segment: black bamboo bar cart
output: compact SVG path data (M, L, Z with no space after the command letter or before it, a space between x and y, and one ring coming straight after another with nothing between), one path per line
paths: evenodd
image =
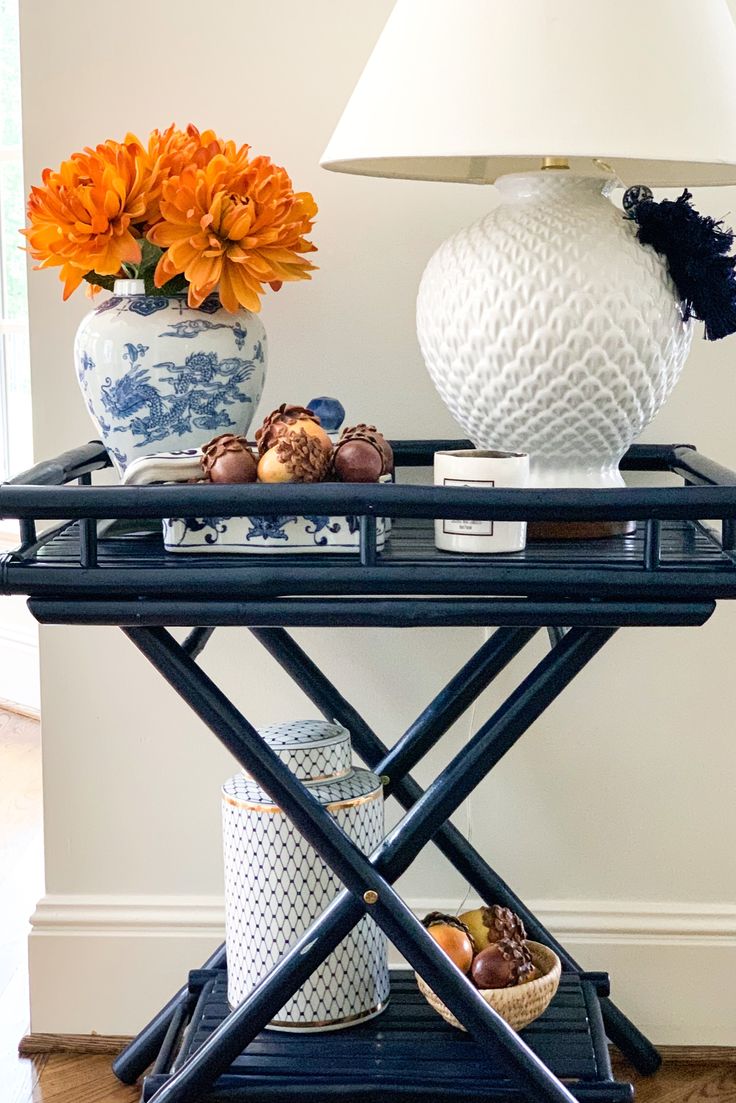
M719 599L736 598L736 474L699 455L691 446L634 446L621 465L628 470L675 473L685 485L625 490L468 490L409 485L92 486L92 472L110 465L105 449L96 441L38 466L0 487L0 517L20 519L21 546L0 558L0 594L25 594L39 623L119 626L211 731L282 808L346 887L234 1013L227 1006L225 949L219 948L116 1060L113 1070L127 1084L143 1079L143 1100L172 1103L241 1099L254 1103L320 1103L335 1098L422 1103L433 1100L615 1103L632 1098L631 1085L613 1080L607 1038L643 1073L656 1072L660 1058L652 1045L610 999L607 975L585 971L450 822L452 813L620 627L703 625ZM349 728L355 749L407 813L372 856L365 857L195 661L216 627L246 626L323 714ZM564 964L560 990L545 1015L519 1035L503 1021L447 959L391 886L431 840L482 898L509 906L522 916L530 937L554 947ZM286 630L298 626L431 626L493 626L497 629L440 692L390 750ZM448 1026L419 995L411 971L395 971L390 1006L379 1018L346 1031L299 1037L264 1029L280 1008L367 911L467 1029L467 1034ZM176 555L164 552L160 531L98 535L99 522L181 517L282 516L351 515L359 524L359 555ZM433 548L433 518L559 521L637 520L636 534L619 539L529 544L524 552L488 557L449 555ZM410 776L413 768L538 631L547 629L552 647L425 791ZM430 466L434 450L469 446L461 441L392 442L399 466ZM392 538L380 554L375 547L378 517L393 518ZM192 629L181 644L166 630L177 625Z

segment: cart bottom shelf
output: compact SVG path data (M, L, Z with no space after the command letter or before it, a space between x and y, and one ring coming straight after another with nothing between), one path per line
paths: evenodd
M466 1034L449 1026L431 1009L418 990L412 972L399 970L392 973L391 1000L386 1010L375 1019L350 1029L326 1033L300 1034L263 1031L218 1081L206 1098L207 1102L245 1100L249 1103L278 1103L289 1098L304 1103L325 1103L327 1099L380 1100L384 1103L420 1103L459 1099L471 1103L525 1099L524 1093L514 1086L513 1071L500 1049L483 1049ZM563 974L560 990L545 1014L522 1032L526 1042L581 1102L619 1103L633 1098L631 1085L613 1081L594 980L600 982L600 973L592 977ZM209 1037L228 1014L226 970L191 973L188 1022L182 1022L178 1036L168 1040L143 1088L143 1101L148 1101L179 1065Z

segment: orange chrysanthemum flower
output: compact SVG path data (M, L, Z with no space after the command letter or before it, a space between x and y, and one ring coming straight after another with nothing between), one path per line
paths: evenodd
M212 129L201 131L191 123L184 131L171 124L165 131L153 130L149 138L147 152L149 170L156 180L174 179L188 166L204 167L216 156L222 154L227 158L235 172L243 172L247 167L250 147L246 145L237 148L234 142L222 140ZM157 222L161 218L158 204L159 194L154 194L155 208L152 212L151 223ZM128 134L126 141L139 141L135 136Z
M314 267L303 255L316 249L307 238L318 210L310 193L295 193L287 172L262 156L249 161L250 147L219 138L212 130L200 131L191 124L183 131L172 124L163 131L153 130L145 147L133 133L123 143L110 141L74 154L55 171L44 170L42 187L33 187L28 202L29 227L23 231L38 267L59 267L66 300L85 277L93 287L112 286L113 278L127 273L143 280L147 290L159 287L177 276L176 289L188 282L190 305L199 306L212 291L219 291L224 306L233 313L241 306L257 311L266 283L277 290L282 282L308 278Z
M43 186L31 188L28 206L29 228L23 231L28 240L30 253L40 268L59 267L66 300L88 273L116 276L124 263L136 264L142 258L139 241L145 227L157 211L156 181L145 151L137 139L124 143L110 141L75 154L55 172L47 168L43 174Z
M182 272L189 283L189 305L199 306L209 294L218 289L223 306L234 313L240 306L258 312L265 283L277 288L284 281L308 279L314 267L303 255L316 249L307 239L318 209L310 193L295 193L287 172L262 156L244 165L243 151L230 146L203 165L189 164L178 177L163 181L160 208L162 220L148 231L148 239L165 250L158 264L154 281L158 287Z

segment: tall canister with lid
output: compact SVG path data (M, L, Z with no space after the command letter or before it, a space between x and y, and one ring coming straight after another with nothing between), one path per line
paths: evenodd
M228 994L230 1005L235 1008L338 893L343 885L270 798L251 778L240 772L225 783L222 793L225 869ZM260 736L308 787L358 847L368 855L380 845L384 835L383 789L379 777L367 770L353 767L349 733L344 727L315 719L268 726L259 730ZM356 1024L376 1015L385 1007L390 993L385 936L367 914L277 1015L270 1028L299 1031L336 1029Z

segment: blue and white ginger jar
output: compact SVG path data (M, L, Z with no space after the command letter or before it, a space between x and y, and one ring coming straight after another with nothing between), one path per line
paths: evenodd
M228 979L228 997L231 1007L237 1007L342 889L341 883L284 814L254 780L241 773L227 780L222 790ZM349 732L340 725L319 720L302 720L258 729L261 737L332 815L346 834L367 855L376 850L384 838L384 809L382 781L373 772L352 766ZM359 1024L379 1014L387 1005L390 990L386 938L371 916L365 916L270 1022L270 1029L300 1032L334 1030Z
M265 329L259 317L245 309L231 315L213 295L198 308L188 307L185 297L147 296L140 280L117 280L113 294L82 320L75 339L75 358L78 377L88 410L120 474L132 460L154 453L200 447L222 431L246 435L263 390L267 364L267 342Z

